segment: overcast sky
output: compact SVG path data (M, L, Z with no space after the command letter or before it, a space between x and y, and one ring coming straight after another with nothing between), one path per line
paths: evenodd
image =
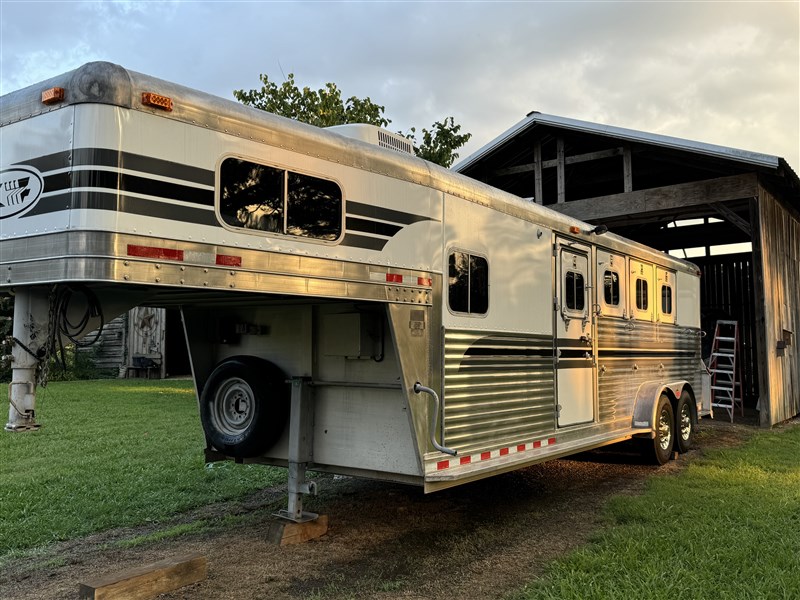
M522 119L531 110L773 154L786 158L795 171L800 171L800 14L798 1L780 2L263 2L49 2L0 0L0 89L3 94L95 60L108 60L142 72L232 99L232 89L259 87L259 72L278 80L292 71L300 84L317 88L332 80L346 95L368 96L385 107L394 130L425 127L450 115L475 137L462 152L462 159Z

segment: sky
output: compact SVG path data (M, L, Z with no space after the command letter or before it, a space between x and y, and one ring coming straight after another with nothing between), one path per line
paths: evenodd
M800 2L723 2L646 1L634 2L409 2L271 2L261 1L101 2L0 0L0 93L7 93L95 60L107 60L131 69L233 100L232 90L260 87L259 73L279 82L290 72L299 84L317 89L334 81L346 96L368 97L385 107L393 130L421 129L452 115L473 138L460 153L465 158L534 111L782 156L800 173Z

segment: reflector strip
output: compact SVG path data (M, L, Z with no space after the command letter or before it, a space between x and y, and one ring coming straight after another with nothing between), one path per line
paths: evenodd
M128 244L127 253L130 256L136 256L146 258L179 261L184 261L184 252L180 250L164 248L135 245Z
M370 280L372 281L406 285L407 286L413 286L432 287L432 279L425 277L411 276L394 273L370 272Z
M206 252L186 251L182 250L129 244L127 247L127 255L132 256L160 260L166 260L199 264L214 265L228 267L239 267L243 264L240 256L217 254Z
M501 448L497 450L489 451L485 451L477 454L462 456L455 459L443 460L436 462L436 470L441 471L453 467L472 464L474 462L480 462L533 450L537 450L548 446L555 445L557 438L550 438L543 440L537 440L533 442L514 446Z
M241 266L242 262L241 257L237 256L217 254L216 257L216 264L222 266L228 266L237 267Z

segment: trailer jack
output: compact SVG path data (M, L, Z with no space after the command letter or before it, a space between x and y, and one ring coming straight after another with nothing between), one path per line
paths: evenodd
M306 480L305 476L307 467L312 458L313 438L313 420L314 410L311 394L311 383L308 378L296 377L290 380L291 386L291 398L288 457L288 506L286 510L281 510L275 515L297 523L301 523L316 520L319 514L303 511L302 494L317 495L317 486L315 482Z
M9 415L5 430L11 432L21 432L38 430L39 426L35 419L35 408L37 377L37 370L40 361L39 352L44 353L48 338L49 302L46 291L28 288L19 289L15 294L11 354L12 379L8 389L9 407Z

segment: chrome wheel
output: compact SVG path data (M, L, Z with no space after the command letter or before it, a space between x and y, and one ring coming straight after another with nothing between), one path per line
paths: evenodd
M662 408L659 415L658 432L658 443L662 451L668 452L672 445L672 416L669 411L664 408Z
M250 425L254 417L255 397L252 389L248 383L240 378L230 378L222 383L217 389L213 401L213 409L210 415L214 426L221 432L227 435L237 435L245 431Z
M688 442L690 440L692 433L692 419L691 408L688 403L683 403L679 417L679 425L681 438L684 442Z

